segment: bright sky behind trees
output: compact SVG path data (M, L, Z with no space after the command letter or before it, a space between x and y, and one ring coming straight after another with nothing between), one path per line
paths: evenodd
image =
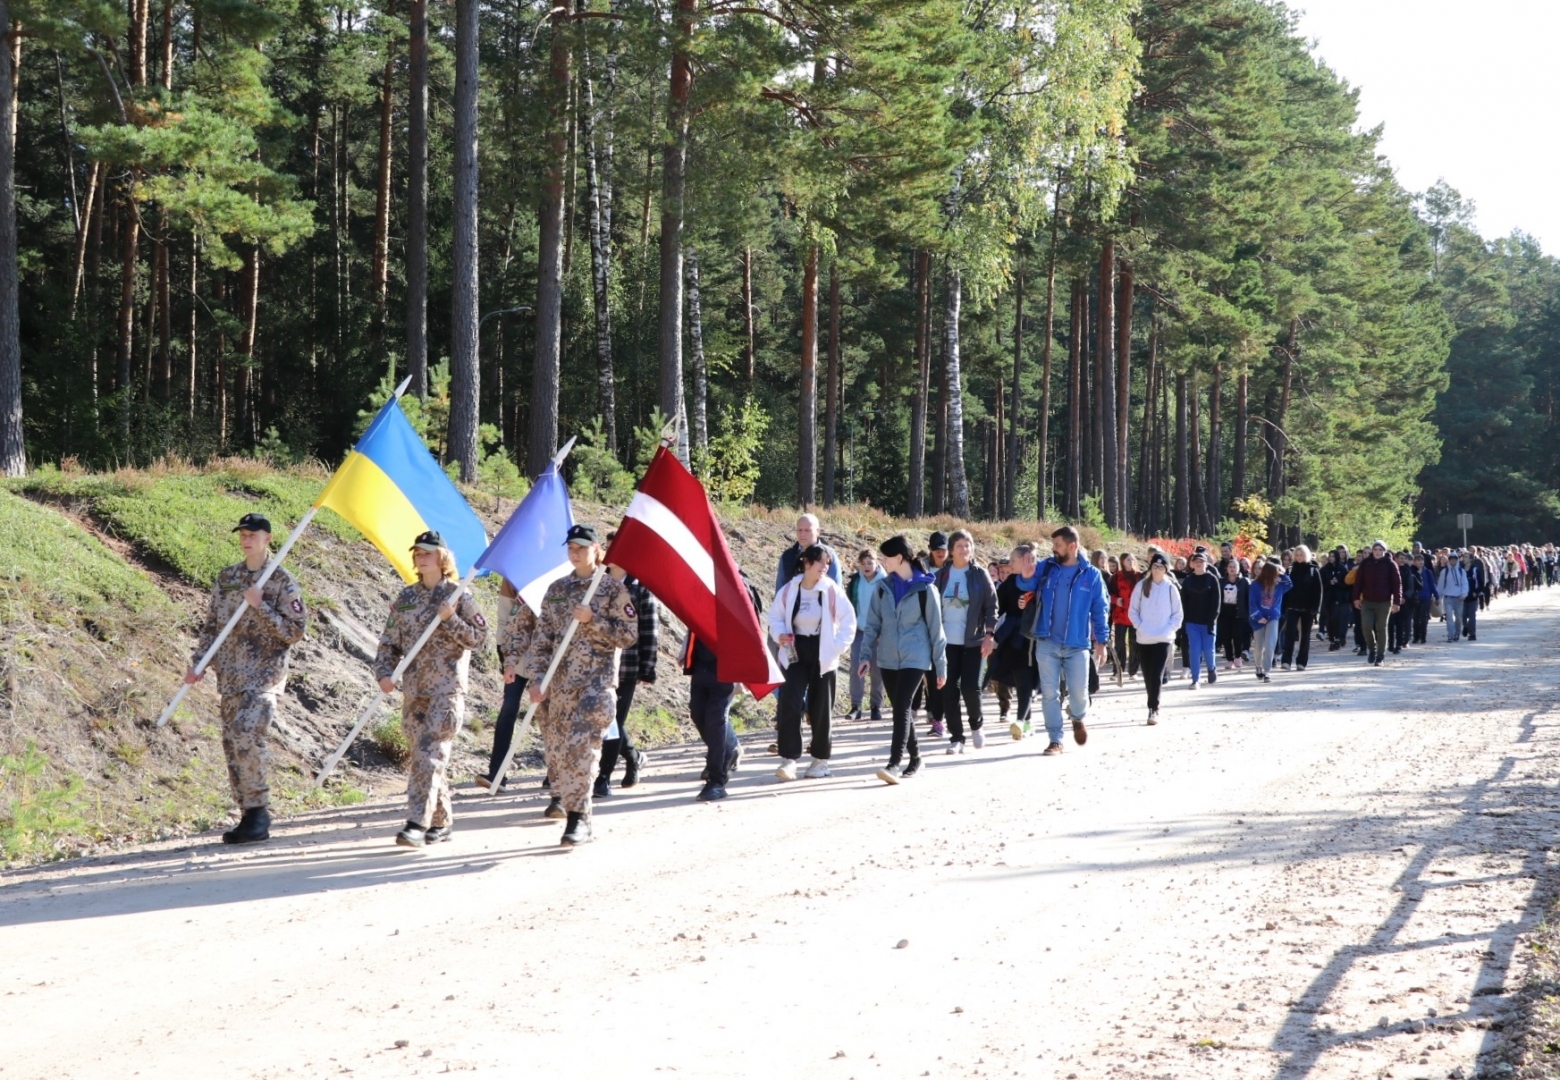
M1537 237L1549 253L1560 249L1560 202L1553 193L1560 156L1552 110L1556 95L1553 48L1560 35L1560 2L1540 0L1293 0L1293 7L1303 10L1301 33L1318 42L1318 52L1339 75L1361 89L1361 116L1366 125L1386 124L1382 146L1404 187L1421 192L1441 177L1478 205L1478 229L1488 237L1503 236L1518 228Z

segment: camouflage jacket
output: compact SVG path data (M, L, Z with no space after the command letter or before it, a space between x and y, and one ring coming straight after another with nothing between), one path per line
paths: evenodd
M553 686L579 688L598 684L616 689L619 650L637 644L639 634L638 614L628 589L607 573L591 601L592 621L578 626L554 676ZM528 650L516 671L530 680L538 680L544 675L567 627L573 622L573 610L583 599L591 580L572 573L549 585Z
M482 647L487 638L487 622L470 591L465 591L455 605L455 614L441 623L404 672L400 688L406 696L436 695L466 691L470 650ZM437 620L439 607L459 590L459 582L443 581L431 589L419 582L404 588L393 602L374 662L375 679L391 677L403 657L410 651L431 621Z
M262 589L262 607L246 612L210 663L218 671L218 690L223 694L257 691L278 692L284 688L290 647L305 636L307 617L300 587L284 568L278 567ZM192 667L203 656L236 609L247 605L243 594L257 583L263 570L250 571L243 561L220 570L212 589L208 610L192 659Z
M498 651L502 665L518 667L527 650L536 626L536 617L524 600L517 597L512 599L501 597L499 601L500 615L500 629Z

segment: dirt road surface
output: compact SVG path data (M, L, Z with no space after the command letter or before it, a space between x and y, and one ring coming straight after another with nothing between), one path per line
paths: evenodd
M470 1072L491 1076L870 1077L1474 1077L1516 985L1515 937L1539 919L1560 807L1556 765L1560 757L1560 590L1497 603L1474 644L1433 643L1371 670L1350 652L1313 654L1312 669L1261 685L1247 672L1194 692L1172 683L1159 727L1145 727L1141 684L1107 688L1094 705L1088 745L1045 760L1040 738L1013 743L994 722L986 749L959 757L929 756L923 775L892 789L872 779L887 750L881 725L841 725L832 779L781 784L756 738L725 804L695 804L700 759L691 749L656 756L647 783L600 806L596 844L566 852L531 780L514 796L458 799L455 840L420 854L391 845L401 814L393 791L366 805L284 821L262 847L225 850L216 835L0 877L0 1080L70 1077L395 1077Z

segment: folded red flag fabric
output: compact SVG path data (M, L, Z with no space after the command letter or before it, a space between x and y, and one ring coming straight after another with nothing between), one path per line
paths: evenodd
M637 579L717 655L717 675L722 681L745 684L756 697L762 697L784 680L765 643L764 632L704 487L664 446L655 455L630 504L605 559L620 566Z

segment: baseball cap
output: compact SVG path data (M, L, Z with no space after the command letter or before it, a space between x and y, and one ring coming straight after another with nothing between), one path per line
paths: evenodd
M598 537L595 529L589 525L577 524L569 529L566 538L566 544L590 545L598 543Z
M948 535L941 531L935 531L930 534L928 545L929 550L934 550L947 549L949 545Z
M411 550L437 551L445 547L442 537L437 531L429 530L418 535Z
M261 531L269 533L273 530L271 524L266 516L256 513L250 513L244 515L232 531Z

